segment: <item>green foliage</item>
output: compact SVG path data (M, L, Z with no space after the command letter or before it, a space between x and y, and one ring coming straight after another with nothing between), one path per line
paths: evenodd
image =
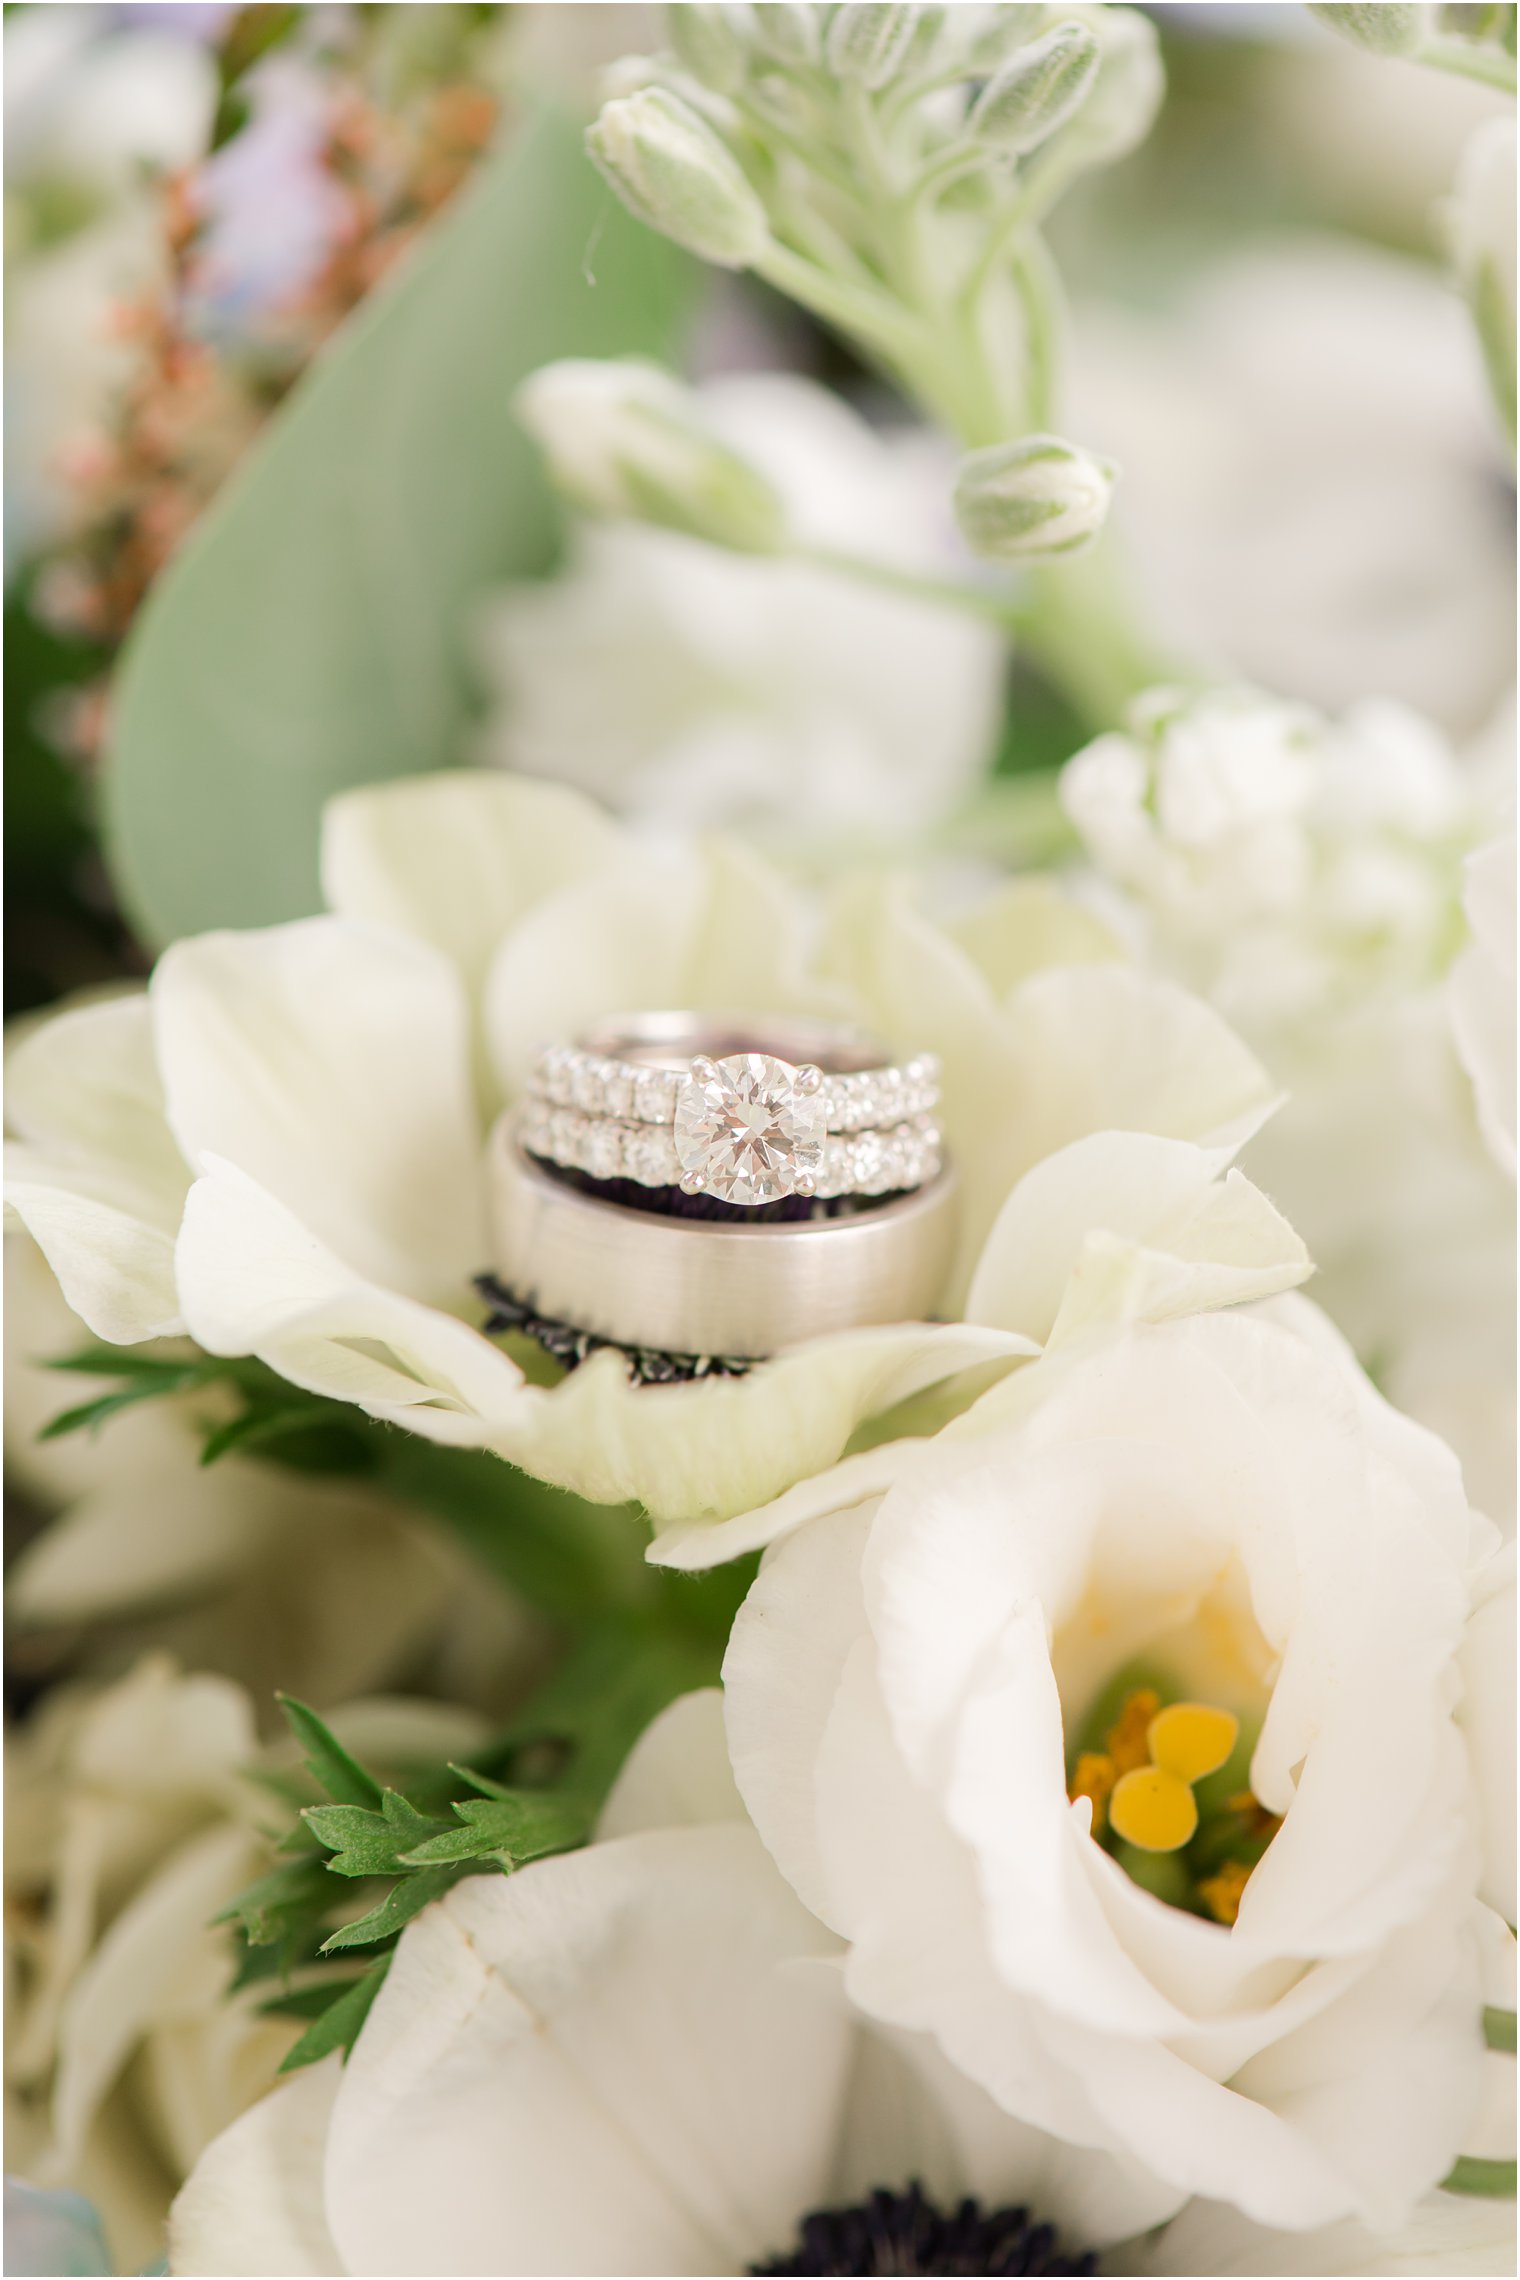
M114 739L104 787L108 848L119 893L145 938L159 942L212 926L260 925L316 910L319 811L335 790L461 761L469 702L468 625L475 600L494 585L544 570L554 552L554 511L534 453L509 410L515 382L554 357L634 352L670 357L692 287L689 262L631 221L595 177L570 122L547 113L525 119L397 275L362 306L333 347L305 375L155 588L130 637L115 691Z
M1516 2012L1495 2006L1486 2006L1482 2015L1486 2042L1490 2050L1514 2055L1516 2051Z
M1448 2192L1477 2197L1515 2199L1517 2195L1517 2163L1515 2159L1481 2159L1463 2156L1459 2158L1452 2170L1442 2181L1442 2189Z
M281 2064L280 2073L291 2072L327 2056L333 2049L340 2049L347 2058L390 1966L389 1951L357 1978L349 1981L335 1997L326 1992L312 2024L292 2047ZM263 2006L268 2012L288 2011L290 2003L303 2000L297 1996ZM306 1990L308 1998L319 1991Z
M278 1699L290 1727L306 1753L305 1765L320 1787L342 1807L369 1809L380 1807L384 1793L335 1738L317 1714L295 1698L281 1694Z

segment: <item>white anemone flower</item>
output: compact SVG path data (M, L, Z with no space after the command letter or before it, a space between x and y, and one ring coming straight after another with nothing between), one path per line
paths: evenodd
M214 1354L255 1354L295 1383L451 1445L486 1447L599 1503L638 1499L658 1518L717 1519L757 1506L837 1460L859 1423L983 1363L1006 1367L1037 1350L1032 1334L1010 1320L875 1326L799 1344L742 1377L640 1388L609 1350L546 1389L482 1333L470 1279L491 1262L483 1140L496 1106L520 1093L537 1048L618 1011L660 1007L856 1016L897 1048L938 1051L944 1063L944 1121L966 1191L958 1300L1011 1184L1043 1158L1094 1131L1152 1134L1213 1152L1216 1172L1274 1105L1265 1073L1214 1012L1115 959L1109 941L1047 893L1014 891L959 942L926 924L893 889L873 885L842 901L822 963L808 967L803 911L766 867L729 845L660 859L640 850L576 793L477 771L349 793L329 810L324 869L333 916L179 942L160 961L148 993L69 1011L35 1029L12 1055L8 1200L47 1256L71 1306L100 1338L127 1343L186 1330ZM1246 1296L1286 1287L1308 1271L1303 1248L1254 1190L1232 1189L1272 1256Z
M858 2007L900 2030L926 2033L1006 2110L1276 2229L1306 2229L1348 2219L1396 2233L1464 2153L1485 2155L1490 2068L1481 2010L1513 2001L1514 1795L1504 1773L1513 1730L1512 1558L1467 1506L1451 1452L1382 1402L1312 1306L1290 1298L1270 1307L1139 1327L1050 1354L906 1458L884 1497L859 1481L772 1548L733 1629L724 1675L732 1767L757 1829L799 1897L849 1944L845 1984Z
M485 756L508 769L581 786L630 816L685 826L742 824L782 836L906 837L955 806L978 782L995 747L1007 655L1000 633L952 609L802 561L729 554L682 534L633 524L589 525L576 533L566 572L544 585L516 589L482 617L479 653L500 709L485 731ZM796 376L774 374L717 380L695 391L695 406L715 438L773 488L793 544L870 558L890 571L931 578L966 562L948 512L951 465L922 434L882 438L830 392Z
M1132 2163L1083 2153L1001 2112L919 2036L875 2029L852 2014L839 1985L838 1943L790 1894L746 1820L726 1766L719 1695L708 1691L675 1703L641 1739L586 1850L459 1885L410 1925L346 2067L329 2060L291 2080L224 2134L204 2156L171 2213L170 2266L175 2273L738 2274L796 2253L803 2219L917 2183L945 2210L974 2195L988 2212L1022 2207L1063 2229L1063 2248L1079 2253L1167 2216L1178 2198Z

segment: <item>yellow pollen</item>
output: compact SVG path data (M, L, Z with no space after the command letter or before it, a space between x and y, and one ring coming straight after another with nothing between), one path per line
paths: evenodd
M1096 1836L1105 1822L1108 1801L1117 1776L1112 1758L1105 1753L1083 1752L1078 1757L1069 1792L1072 1801L1084 1796L1091 1800L1093 1808L1091 1828Z
M1106 1737L1106 1750L1118 1776L1145 1765L1150 1758L1149 1730L1161 1707L1159 1695L1152 1688L1140 1688L1131 1693L1124 1702L1118 1718Z
M1198 1893L1218 1923L1232 1927L1237 1921L1242 1896L1252 1873L1252 1865L1236 1861L1226 1861L1215 1875L1199 1880Z
M1149 1723L1147 1738L1151 1761L1189 1786L1219 1769L1228 1760L1239 1734L1239 1720L1232 1712L1202 1703L1176 1703L1160 1711Z

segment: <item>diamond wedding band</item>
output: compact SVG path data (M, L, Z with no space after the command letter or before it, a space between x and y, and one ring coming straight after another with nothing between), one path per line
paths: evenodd
M686 1014L640 1015L540 1055L518 1123L518 1139L530 1155L601 1180L627 1179L648 1187L674 1187L743 1208L798 1197L874 1196L917 1190L941 1171L940 1133L931 1113L938 1101L938 1063L928 1054L895 1066L855 1032L807 1022L721 1022Z

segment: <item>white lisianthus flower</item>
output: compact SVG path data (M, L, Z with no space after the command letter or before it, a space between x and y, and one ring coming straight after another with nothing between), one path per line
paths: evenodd
M114 1669L136 1641L167 1647L189 1667L217 1669L264 1702L280 1687L320 1707L379 1689L427 1661L457 1694L489 1667L489 1707L504 1703L503 1686L543 1651L525 1613L501 1592L482 1594L477 1566L430 1527L358 1482L329 1479L228 1454L208 1468L201 1464L204 1429L236 1413L213 1389L145 1401L112 1419L106 1432L79 1431L45 1442L38 1437L64 1410L119 1390L119 1383L44 1366L92 1344L32 1241L14 1232L5 1239L5 1456L15 1550L7 1573L6 1601L16 1653L36 1634L43 1655L61 1627L75 1640L70 1663L103 1661ZM20 1523L23 1506L43 1522L28 1539Z
M221 1675L181 1673L168 1656L151 1655L110 1687L59 1689L6 1747L6 1824L8 2166L41 2184L73 2186L97 2205L119 2270L140 2270L160 2254L167 2203L206 2143L270 2086L300 2023L261 2014L267 1987L230 1994L237 1954L231 1933L211 1922L221 1907L271 1865L271 1792L248 1775L261 1760L250 1696ZM484 1730L469 1714L432 1704L374 1701L333 1713L347 1744L391 1764L469 1753Z
M449 1444L488 1448L599 1503L637 1499L658 1517L700 1520L742 1513L835 1461L859 1422L983 1363L1006 1367L1036 1350L1036 1336L1009 1319L870 1327L797 1345L742 1377L639 1388L610 1351L546 1389L472 1325L484 1316L470 1279L492 1263L483 1140L496 1106L520 1093L538 1048L622 1009L681 1006L732 1013L823 1013L863 1019L895 1049L937 1051L944 1062L943 1120L963 1178L963 1257L950 1303L957 1305L1010 1186L1045 1157L1097 1131L1158 1136L1209 1152L1213 1177L1274 1105L1265 1073L1215 1013L1114 959L1110 939L1043 889L1012 891L953 940L879 882L842 896L821 962L808 966L803 911L766 867L729 846L653 859L566 789L470 772L350 793L329 809L325 864L333 916L179 942L161 960L148 993L63 1013L26 1038L11 1059L9 1201L47 1256L70 1304L98 1336L123 1344L186 1330L214 1354L255 1354L293 1382ZM1245 1297L1288 1286L1308 1270L1302 1247L1252 1189L1242 1202L1267 1252Z
M1512 1174L1516 1163L1516 840L1513 831L1470 855L1466 864L1463 904L1471 939L1453 965L1450 982L1450 1011L1458 1052L1473 1082L1480 1121L1492 1154Z
M1455 1445L1476 1501L1502 1521L1513 1509L1514 1375L1513 1191L1484 1148L1451 1032L1476 1011L1504 924L1488 907L1505 858L1482 856L1473 911L1480 944L1458 968L1454 1002L1445 980L1462 937L1463 857L1485 829L1486 790L1428 726L1395 706L1363 704L1333 725L1300 706L1237 690L1186 701L1159 692L1137 706L1129 733L1101 737L1067 765L1061 794L1103 884L1101 908L1155 967L1200 992L1243 1034L1287 1091L1287 1105L1253 1144L1245 1165L1303 1233L1320 1269L1316 1291L1392 1399Z
M484 735L485 757L507 768L580 786L630 815L678 824L743 822L782 836L905 837L953 807L980 780L997 736L1007 655L1001 635L956 611L799 561L735 557L673 532L633 526L591 526L576 534L567 571L549 583L515 590L482 618L479 654L499 706ZM924 437L882 438L828 391L790 375L717 380L693 392L697 411L714 438L775 491L793 544L868 557L890 569L932 578L962 561L948 509L951 462Z
M637 1745L588 1849L459 1885L410 1925L346 2068L329 2061L294 2077L210 2146L173 2209L169 2256L174 2273L738 2274L799 2253L804 2219L825 2239L847 2239L848 2210L875 2191L902 2193L916 2183L947 2213L969 2194L1017 2234L1014 2209L1059 2225L1066 2252L1078 2254L1168 2215L1177 2198L1130 2162L1086 2154L1010 2117L947 2065L926 2037L875 2028L853 2015L840 1987L839 1944L789 1893L745 1818L726 1765L718 1694L702 1693L673 1704Z
M772 1549L735 1624L724 1672L733 1772L760 1834L798 1895L849 1944L845 1986L860 2009L902 2030L926 2033L1006 2110L1276 2228L1304 2229L1348 2218L1395 2232L1474 2144L1488 2087L1483 2003L1512 2002L1514 1809L1493 1774L1513 1718L1513 1645L1499 1650L1492 1528L1469 1512L1451 1452L1384 1404L1306 1301L1266 1309L1142 1327L1056 1352L985 1396L976 1414L904 1457L885 1497L849 1495Z

